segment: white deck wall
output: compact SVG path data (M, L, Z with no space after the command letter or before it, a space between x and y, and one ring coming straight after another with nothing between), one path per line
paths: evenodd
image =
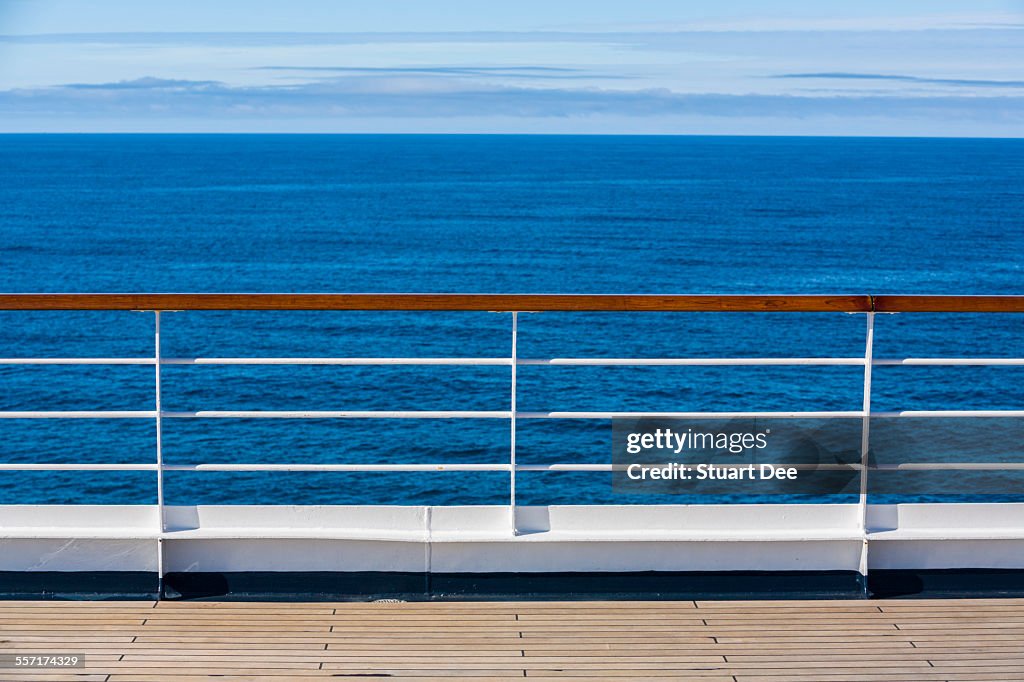
M508 507L465 507L225 506L167 507L168 531L164 536L165 572L325 571L437 572L441 573L556 572L858 570L863 543L856 505L694 505L690 506L563 506L518 508L519 535L512 534ZM156 571L158 528L156 506L1 506L0 511L0 571ZM1024 504L905 504L868 507L869 569L1024 568Z

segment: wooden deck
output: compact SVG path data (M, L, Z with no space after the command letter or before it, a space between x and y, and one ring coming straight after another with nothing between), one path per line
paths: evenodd
M658 602L372 603L132 602L0 602L0 653L85 654L87 667L61 672L0 668L1 680L90 680L112 682L164 680L272 681L396 677L436 680L570 679L577 682L615 678L717 682L977 680L1024 680L1024 600L924 600L916 601Z

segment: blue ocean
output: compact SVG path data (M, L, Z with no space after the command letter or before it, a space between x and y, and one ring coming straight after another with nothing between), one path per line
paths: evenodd
M0 137L0 292L345 292L885 294L1024 294L1024 140L528 136L128 135L4 135ZM162 315L164 357L387 356L508 357L511 343L509 313L169 312ZM164 410L508 410L510 367L403 366L164 366ZM755 313L544 313L519 315L519 357L856 357L864 354L864 315ZM517 408L527 411L859 410L861 401L861 367L610 367L520 366ZM510 457L508 420L380 420L166 419L162 438L168 463L503 463ZM508 500L508 473L167 472L166 497L169 504L501 504ZM0 357L152 357L154 315L140 312L0 312ZM153 367L0 365L0 410L153 410ZM156 456L151 419L1 419L0 462L150 463ZM876 367L873 410L1024 409L1024 367ZM878 315L875 357L1024 357L1024 315ZM0 471L0 503L153 503L157 492L152 472L22 472ZM610 462L611 427L607 420L520 420L518 424L518 463ZM518 474L518 500L525 504L674 502L679 499L613 493L608 473L535 472Z

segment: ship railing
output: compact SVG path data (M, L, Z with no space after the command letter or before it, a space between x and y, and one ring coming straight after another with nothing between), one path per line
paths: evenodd
M1024 366L1024 358L998 357L873 357L875 314L896 313L1024 313L1024 296L814 295L743 296L636 295L341 294L0 294L0 310L145 311L155 315L154 354L146 357L0 357L0 365L154 365L153 410L102 410L0 411L0 419L142 419L155 421L155 461L146 463L0 463L0 471L154 471L161 538L174 536L165 526L164 473L169 471L290 472L508 472L509 532L516 535L517 472L602 472L616 469L611 463L521 464L516 459L517 421L543 419L686 418L858 418L862 419L861 463L830 466L860 471L860 519L865 538L868 469L925 470L1024 470L1024 462L869 464L870 418L1024 417L1024 410L871 411L872 369L881 366ZM509 355L496 357L163 357L160 337L162 312L214 311L483 311L509 314ZM565 366L859 366L863 368L862 409L849 411L638 412L634 411L522 411L517 408L517 367L534 365ZM864 354L853 357L601 358L554 357L528 358L518 356L518 320L521 313L550 312L685 312L844 313L865 315ZM160 368L172 365L340 365L359 366L408 365L507 366L512 371L508 391L509 410L222 410L176 411L163 409ZM501 463L411 463L407 464L331 463L253 464L225 463L165 464L162 439L164 419L500 419L510 421L508 461ZM830 465L813 465L820 470Z

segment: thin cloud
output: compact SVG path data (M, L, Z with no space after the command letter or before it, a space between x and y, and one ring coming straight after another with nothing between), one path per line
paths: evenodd
M629 76L589 72L578 68L538 66L444 66L422 67L359 67L337 66L254 66L252 70L303 73L363 74L384 75L414 75L456 77L498 77L514 79L542 79L565 80L594 79L629 79Z
M663 89L548 88L487 85L469 81L445 81L428 78L384 78L367 75L292 85L232 87L217 82L146 79L100 84L0 91L0 114L7 116L107 117L144 119L159 116L201 120L217 117L251 118L284 117L289 119L366 117L415 118L499 117L540 118L603 115L638 117L667 116L749 117L801 119L815 117L926 117L937 120L963 119L1001 123L1024 123L1024 96L938 96L924 97L860 95L830 96L690 94Z
M603 42L616 39L614 35L603 33L585 33L565 31L453 31L449 32L191 32L137 32L18 34L0 34L0 43L25 44L78 44L202 46L287 46L350 45L387 43L480 43L495 42L510 43L533 42Z
M844 72L825 72L823 73L799 73L775 75L771 78L786 79L808 79L853 80L893 81L920 84L931 84L970 87L996 87L1019 88L1024 86L1024 81L1018 80L997 80L938 78L891 74L850 73Z
M76 90L177 90L218 87L225 85L218 81L166 79L151 77L144 77L136 79L105 83L76 83L66 84L60 87Z
M770 23L760 21L750 25L692 26L667 26L663 24L639 29L627 27L599 30L461 31L389 32L289 32L285 31L217 32L112 32L21 34L0 34L0 43L32 45L55 44L82 44L140 46L273 47L384 44L467 44L574 43L630 45L637 47L661 47L674 44L689 49L691 41L717 42L723 39L756 40L798 36L818 36L824 43L842 36L876 35L901 40L932 40L936 35L983 40L1001 39L1018 42L1023 24L979 22L974 24L907 26L889 21L873 25L845 24L831 28L815 24Z
M552 73L572 73L581 71L574 68L542 66L449 66L427 67L353 67L331 66L263 66L254 68L258 70L327 71L370 73L386 73L390 72L409 73L478 73L529 72Z

